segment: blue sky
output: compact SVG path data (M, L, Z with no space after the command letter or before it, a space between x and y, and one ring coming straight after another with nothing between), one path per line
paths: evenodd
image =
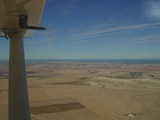
M127 59L125 58L134 59L160 59L160 18L160 0L48 0L46 6L43 18L43 23L41 24L47 28L47 30L42 32L35 32L32 37L25 38L25 42L26 58L29 59L92 59ZM7 40L0 39L1 42L0 47L0 59L8 59L8 49L9 44Z

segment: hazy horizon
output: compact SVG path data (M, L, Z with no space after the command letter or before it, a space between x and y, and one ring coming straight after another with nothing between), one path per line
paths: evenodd
M104 64L102 63L106 64L104 63L119 64L160 64L160 59L26 59L26 63L29 64L39 64L43 63L41 64L46 63L101 63ZM5 64L9 62L9 60L0 60L0 64Z

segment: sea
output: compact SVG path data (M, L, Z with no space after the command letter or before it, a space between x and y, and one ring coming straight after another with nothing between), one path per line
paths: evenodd
M29 64L36 64L51 63L104 63L105 65L105 63L109 64L107 63L116 64L160 64L160 59L36 59L32 60L26 60L26 63ZM8 61L6 60L0 60L0 64L8 64Z

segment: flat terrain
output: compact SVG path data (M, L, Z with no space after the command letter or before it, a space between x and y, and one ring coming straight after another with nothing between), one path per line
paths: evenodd
M107 64L71 63L47 63L45 64L29 64L27 67L27 72L30 95L31 107L33 119L38 120L54 120L97 120L160 120L160 64ZM0 65L0 103L2 110L0 108L0 115L7 116L3 113L6 107L7 101L7 85L8 71L6 65Z

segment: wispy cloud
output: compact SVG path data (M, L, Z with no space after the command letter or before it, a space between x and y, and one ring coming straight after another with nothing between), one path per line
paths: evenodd
M82 33L80 34L84 35L88 35L86 36L91 35L95 35L107 33L114 32L124 31L131 30L135 30L142 29L150 27L155 27L160 26L160 23L149 23L147 24L139 24L133 25L123 26L119 26L107 28L98 30L94 30L93 32L93 29L90 33L90 31Z
M74 31L72 27L72 31L68 32L70 33L67 33L66 40L68 40L72 41L77 44L78 42L78 44L89 42L93 40L94 38L98 39L98 38L106 36L110 34L110 33L117 32L123 32L132 30L134 31L144 29L152 29L158 27L160 27L160 23L147 23L145 24L139 24L131 25L115 26L114 27L108 26L104 27L106 28L102 27L103 28L99 27L95 27L93 26L86 29L87 28L84 28L80 30L78 30L76 29L77 32ZM151 41L153 37L154 36L149 36L145 37L139 37L136 39L137 43L141 43L146 42L150 40ZM154 42L155 42L155 36L154 38ZM157 41L158 39L158 38L156 39ZM97 26L99 25L94 25ZM133 39L135 40L134 37Z
M59 41L63 40L61 39L66 39L64 40L69 42L67 43L79 44L83 44L87 42L90 42L95 39L95 40L99 40L99 38L104 37L110 34L111 33L115 32L119 32L134 31L145 29L153 29L159 27L160 27L160 22L156 22L158 23L149 23L141 24L127 25L117 26L112 24L111 26L107 24L108 23L101 25L103 24L97 24L89 26L86 29L85 27L79 28L71 28L54 30L50 30L43 33L42 33L45 37L46 35L48 39L53 39ZM148 35L143 37L141 37L131 38L130 37L131 42L132 40L139 44L142 43L147 43L151 41L156 42L159 40L158 37L152 36L153 35L149 36ZM113 26L115 27L110 27ZM159 37L160 39L160 36Z

